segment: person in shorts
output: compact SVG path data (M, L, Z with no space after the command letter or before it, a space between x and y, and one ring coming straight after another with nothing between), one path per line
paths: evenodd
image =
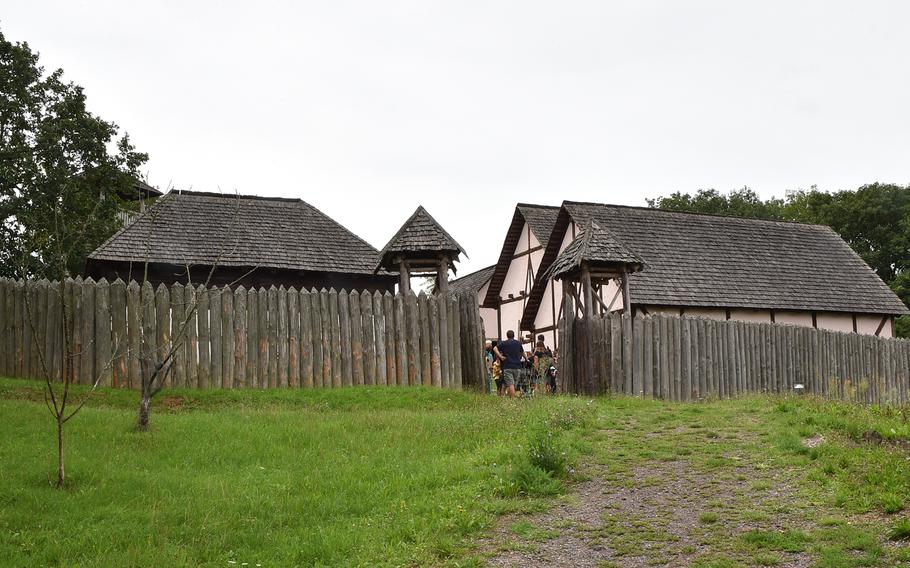
M502 375L502 382L506 391L510 398L514 398L516 394L515 387L519 380L524 364L526 358L522 344L515 337L515 332L512 330L507 330L507 340L501 342L496 346L495 350L497 358L501 361Z

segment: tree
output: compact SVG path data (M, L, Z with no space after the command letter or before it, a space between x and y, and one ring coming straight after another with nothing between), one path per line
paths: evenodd
M675 192L668 196L645 200L650 207L678 211L689 211L710 214L750 218L779 219L783 218L784 201L779 199L762 200L753 190L746 186L741 189L732 191L727 194L723 194L714 189L699 189L693 196L687 193Z
M59 330L62 341L61 383L57 384L49 369L48 354L36 339L35 344L45 380L45 401L55 420L57 439L57 487L65 486L65 424L81 411L106 369L98 370L89 392L75 398L71 389L74 348L72 344L72 308L66 298L64 278L82 271L86 255L116 230L120 204L119 193L129 191L138 175L138 167L147 160L147 155L136 152L126 135L116 140L118 127L87 112L84 93L79 86L63 81L61 69L47 75L27 44L9 42L0 32L0 246L0 275L22 278L48 278L60 281L52 288L63 315ZM26 318L35 338L36 314L25 293Z
M672 210L824 224L834 229L902 300L910 307L910 186L875 183L862 186L856 190L845 190L832 193L824 192L813 186L809 189L788 192L785 199L772 198L763 201L749 187L723 194L713 189L699 190L694 194L676 192L667 196L647 200L649 206ZM897 334L902 337L910 337L910 317L903 316L896 321Z
M117 138L118 126L88 112L83 88L63 80L63 71L59 69L47 75L38 63L38 55L25 43L11 43L0 33L0 276L62 278L82 271L86 256L118 229L117 214L121 206L120 194L129 192L139 175L139 167L147 161L147 155L135 151L127 135ZM61 250L66 256L61 265L57 257Z

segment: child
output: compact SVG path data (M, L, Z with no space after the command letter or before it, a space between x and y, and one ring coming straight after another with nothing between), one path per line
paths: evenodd
M543 335L539 335L533 356L534 371L533 375L535 385L544 384L550 385L549 375L551 367L553 367L553 355L549 348L547 348L543 340ZM555 385L555 368L554 366L553 381Z

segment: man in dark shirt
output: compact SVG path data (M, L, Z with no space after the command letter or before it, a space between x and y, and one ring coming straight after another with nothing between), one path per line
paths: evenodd
M510 398L514 398L515 394L515 386L519 379L523 363L525 359L525 353L522 345L519 341L515 339L515 334L513 330L507 330L507 340L499 343L495 349L496 355L501 362L502 376L503 383L507 389Z

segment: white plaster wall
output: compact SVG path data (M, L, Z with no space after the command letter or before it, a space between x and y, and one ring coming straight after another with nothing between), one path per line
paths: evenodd
M654 315L665 315L680 316L679 307L665 306L644 306L648 313ZM702 315L698 315L693 313L691 317L706 317Z
M510 264L500 292L500 297L505 300L509 298L510 293L516 298L520 297L522 292L528 295L527 275L529 255L535 274L542 258L543 250L511 260ZM522 235L512 254L516 255L529 250L528 228L526 223L522 230ZM540 246L532 233L530 241L531 247Z
M529 226L525 223L522 228L522 230L515 250L515 254L529 250L540 246L540 242L533 233L529 230Z
M485 298L489 288L490 282L489 280L479 289L478 294L478 304L482 303L484 298Z
M498 339L497 327L497 313L495 309L487 308L480 308L480 315L483 322L484 334L485 339Z
M538 311L536 315L534 325L535 329L539 329L553 325L557 318L561 302L562 287L560 282L549 281L546 286ZM553 305L554 293L555 288L558 300L555 304L555 309ZM554 315L554 308L556 313Z
M816 323L818 328L827 330L843 332L853 332L852 314L825 312L818 312L816 318Z
M531 261L535 278L537 274L544 254L545 252L541 249L530 254ZM527 291L530 292L530 290Z
M798 326L812 327L812 312L779 310L775 310L775 322L781 324L800 325Z
M726 310L723 308L695 307L688 307L684 310L686 315L692 317L696 317L715 320L726 320Z
M607 285L601 287L601 291L600 296L605 305L609 307L613 298L620 286L619 282L615 280L611 280ZM622 294L620 293L617 297L611 309L611 313L617 311L622 310L624 306Z
M517 298L521 295L521 292L526 292L527 265L528 259L526 256L511 260L510 264L500 292L500 297L504 300L509 299L510 294Z
M771 315L770 310L735 309L731 309L730 314L730 319L732 320L755 323L771 323ZM811 315L809 323L811 326Z
M857 333L874 335L882 320L882 316L876 315L857 315ZM890 338L891 336L891 327L890 322L886 322L882 328L879 337Z
M524 301L517 301L504 304L500 306L501 314L501 323L502 327L500 331L500 337L504 339L508 330L513 330L518 334L520 330L520 321L522 316Z

